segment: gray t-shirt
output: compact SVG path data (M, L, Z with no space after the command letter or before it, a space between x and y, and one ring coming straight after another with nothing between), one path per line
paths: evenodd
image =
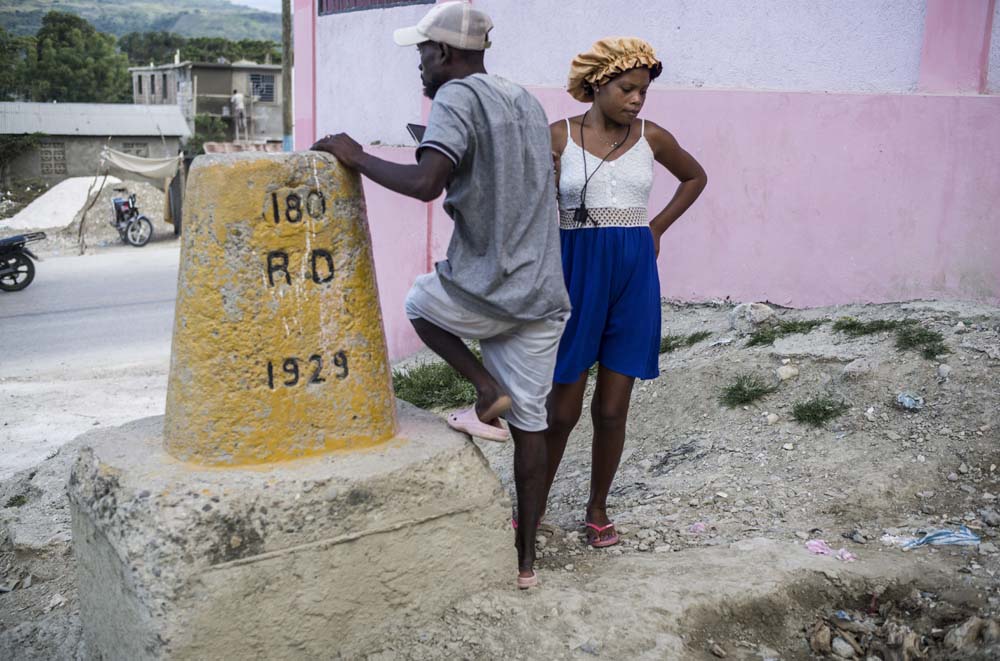
M455 224L446 259L435 265L445 290L463 306L492 318L525 321L541 319L571 310L562 272L557 207L549 129L546 115L537 100L523 88L497 76L477 74L445 83L436 93L420 150L431 148L446 154L456 165L447 186L444 208Z

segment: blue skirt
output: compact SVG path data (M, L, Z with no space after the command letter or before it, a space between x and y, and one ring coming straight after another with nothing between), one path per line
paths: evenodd
M572 311L559 346L554 379L556 383L573 383L596 362L613 371L636 378L651 379L659 375L658 363L661 327L660 290L652 236L649 227L606 227L559 230L565 281L572 304Z

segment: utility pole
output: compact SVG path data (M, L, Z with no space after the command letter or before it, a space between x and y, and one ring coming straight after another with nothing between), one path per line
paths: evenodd
M282 0L282 108L283 130L283 151L293 151L292 78L293 55L292 44L292 29L291 0Z

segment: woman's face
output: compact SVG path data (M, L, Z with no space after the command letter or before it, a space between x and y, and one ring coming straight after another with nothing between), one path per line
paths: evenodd
M638 115L644 104L648 88L651 82L650 70L644 67L629 70L604 83L598 87L599 92L595 94L595 101L599 106L604 115L613 121L623 125L629 125Z

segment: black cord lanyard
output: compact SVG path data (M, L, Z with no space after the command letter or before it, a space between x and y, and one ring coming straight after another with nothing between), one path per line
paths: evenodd
M581 190L579 204L578 208L574 211L574 222L579 225L585 224L588 219L592 220L587 209L585 201L588 186L590 181L600 168L613 153L620 147L627 142L630 135L631 127L631 121L629 124L625 135L621 142L615 144L605 157L603 157L594 172L588 176L587 169L587 153L585 149L584 126L589 108L581 120L581 148L585 178L585 182ZM597 221L592 221L595 225Z

